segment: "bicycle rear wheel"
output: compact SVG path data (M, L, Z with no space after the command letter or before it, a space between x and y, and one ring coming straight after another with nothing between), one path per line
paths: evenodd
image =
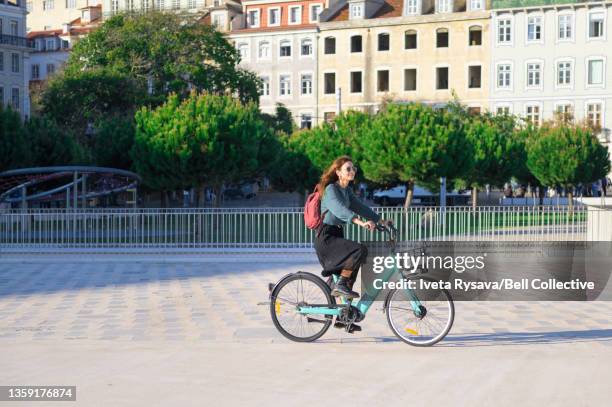
M270 309L272 320L278 331L289 340L300 342L311 342L321 337L329 328L333 319L332 315L304 314L298 312L298 307L316 304L335 304L335 299L331 296L329 287L318 277L309 273L299 272L280 282L271 294Z
M391 329L397 337L406 343L415 346L432 346L444 338L450 330L454 321L455 310L451 295L447 290L439 288L420 289L417 281L417 288L412 290L405 289L399 290L392 290L388 295L386 303L387 320ZM417 298L420 305L419 312L415 311L412 302ZM437 281L428 277L420 277L431 282Z

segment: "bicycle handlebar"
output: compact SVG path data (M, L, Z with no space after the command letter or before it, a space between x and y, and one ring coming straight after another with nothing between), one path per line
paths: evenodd
M395 241L396 241L398 231L397 230L393 224L390 223L385 225L379 224L376 225L376 229L381 232L385 232L389 234L390 240Z

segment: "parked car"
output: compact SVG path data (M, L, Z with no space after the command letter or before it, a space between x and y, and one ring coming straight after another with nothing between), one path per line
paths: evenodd
M373 199L374 203L384 206L393 206L402 205L405 201L407 188L404 184L385 190L376 190L373 195ZM439 193L433 193L425 188L415 185L413 193L412 205L431 206L439 204ZM446 193L447 199L447 204L451 206L455 205L467 205L470 198L470 191L452 191Z

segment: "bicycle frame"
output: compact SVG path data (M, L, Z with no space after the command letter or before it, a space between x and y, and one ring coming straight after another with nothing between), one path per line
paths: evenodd
M298 306L298 313L305 314L339 315L346 303L344 297L340 297L341 304L333 306L326 304L314 304L307 306ZM381 290L374 288L371 293L365 291L357 303L353 304L353 300L348 304L354 306L365 316ZM421 303L412 289L406 289L409 297L412 309L420 316L421 311ZM385 269L380 278L384 284L395 274L399 272L395 264L393 267ZM392 231L387 228L384 229L391 234L392 249L391 252L395 253L395 247L393 233L394 227ZM333 277L335 284L339 277L334 274Z

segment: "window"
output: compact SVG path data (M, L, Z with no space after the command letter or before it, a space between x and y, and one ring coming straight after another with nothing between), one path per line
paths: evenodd
M361 93L363 88L362 81L362 72L360 71L350 72L350 89L351 93Z
M11 106L14 110L19 111L20 109L20 89L18 88L12 88L11 99Z
M448 79L449 77L449 68L447 67L440 67L436 68L436 89L441 90L448 89L449 87Z
M4 105L4 87L0 86L0 107L3 107Z
M20 71L19 54L15 53L12 53L11 56L11 71L14 73L19 73Z
M390 35L387 33L381 33L379 34L378 35L378 51L388 51L390 48Z
M324 40L324 53L327 54L335 54L336 50L336 41L335 37L326 37Z
M290 75L280 75L279 78L279 95L282 96L287 96L291 95L291 80Z
M407 91L416 91L417 87L416 80L417 82L417 70L415 69L405 69L404 72L404 90Z
M301 94L304 95L312 95L312 83L313 81L312 74L303 74L301 77Z
M378 71L377 72L377 91L380 92L388 92L389 90L389 70L380 70Z
M46 42L46 50L50 51L55 50L56 50L56 40L54 39L47 39Z
M322 10L322 6L320 5L312 5L310 11L311 9L310 16L310 20L311 22L315 22L319 20L319 14L320 14Z
M468 69L468 87L472 89L477 88L481 88L481 74L482 70L481 66L477 65L479 66L469 66Z
M416 49L417 47L417 32L414 30L409 30L405 32L405 49Z
M603 60L599 59L595 59L591 60L588 60L588 72L587 85L603 85L603 64L604 66Z
M32 1L28 1L26 4L26 8L28 12L32 12L33 8L33 3Z
M362 52L362 36L360 35L355 35L350 38L351 49L351 53L358 53Z
M496 114L501 115L509 115L510 113L510 106L498 106L496 109Z
M418 0L406 0L406 14L409 15L413 15L418 13Z
M324 112L324 121L328 123L332 123L336 116L336 113L334 112Z
M10 31L11 35L16 36L20 35L19 34L18 23L16 20L11 20L10 23Z
M213 7L219 7L221 4L221 0L214 0L213 3Z
M527 63L527 87L539 87L541 84L541 63Z
M599 38L603 37L604 33L604 13L600 12L594 13L589 14L589 38Z
M439 48L448 47L449 43L448 29L443 29L438 29L436 32L436 47Z
M497 88L509 88L511 85L511 64L501 64L497 66Z
M557 62L557 85L571 85L571 67L572 63L568 61Z
M51 75L55 73L55 65L51 63L46 65L47 76Z
M478 106L472 106L468 107L468 114L471 115L479 115L481 112L481 108Z
M260 23L260 14L259 10L250 10L248 13L248 23L249 27L259 27Z
M526 108L526 119L528 122L536 125L540 123L540 106L538 105L527 105Z
M243 60L248 59L248 44L244 43L240 43L237 47L241 58Z
M4 54L1 50L0 53L0 72L4 71Z
M334 94L336 90L335 87L335 73L325 73L324 76L324 93L327 94Z
M131 11L134 11L135 9L135 0L126 0L126 8Z
M268 25L271 26L275 26L280 25L281 19L281 9L279 8L271 8L270 10L269 8Z
M43 10L50 10L54 9L54 0L43 0L42 6L43 4Z
M588 103L586 111L587 122L590 126L596 129L600 129L602 125L601 117L602 107L601 103Z
M290 41L286 40L284 40L280 42L280 47L279 49L280 53L280 57L291 57L291 45Z
M558 40L567 40L572 39L572 15L559 15L558 18Z
M312 127L312 114L306 113L301 115L300 128L303 129L311 129Z
M269 96L270 94L270 78L266 76L261 78L262 84L261 92L261 96Z
M301 22L301 11L302 7L300 6L291 6L293 7L289 7L289 23L292 24L300 24Z
M196 0L188 0L187 4L187 8L190 9L195 9L196 7Z
M505 43L510 43L512 39L511 34L512 34L511 25L511 20L509 19L503 19L498 21L498 43L502 44Z
M310 39L303 39L301 43L301 55L304 56L308 56L313 54L312 44L312 40Z
M350 4L350 17L351 19L356 18L363 18L363 4L359 3L357 4Z
M436 3L436 12L443 13L447 13L451 11L451 7L452 1L450 0L437 0Z
M534 16L528 18L527 35L527 41L540 41L542 38L542 16Z
M570 123L573 119L573 109L571 104L570 104L564 103L566 104L559 104L556 106L555 113L556 119L561 121L565 123Z
M482 45L482 28L479 26L473 26L469 28L469 46L478 46Z
M180 9L180 0L173 0L172 3L172 9Z
M259 43L258 48L258 59L268 59L270 56L270 43L266 41L263 41Z
M221 28L225 27L225 16L222 14L217 13L213 13L213 25L218 28Z
M34 80L38 80L40 77L40 67L38 64L35 64L31 65L31 79Z
M470 10L481 10L483 7L483 0L470 0Z

